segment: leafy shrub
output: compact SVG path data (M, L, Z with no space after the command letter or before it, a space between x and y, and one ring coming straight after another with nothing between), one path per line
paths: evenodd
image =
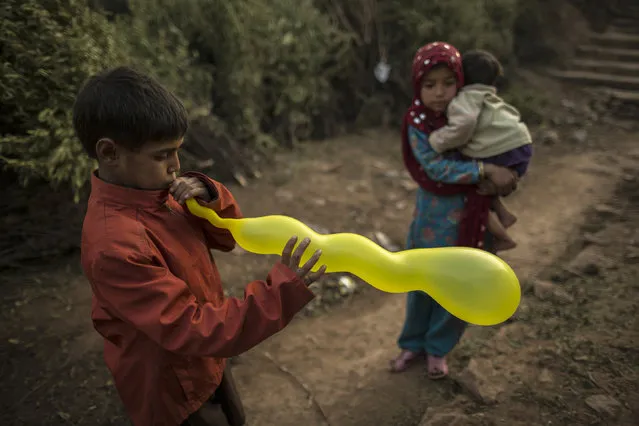
M24 183L31 177L42 177L55 184L66 182L77 188L81 187L87 179L88 172L93 166L92 162L81 154L81 148L73 135L70 112L77 89L88 76L119 60L120 56L112 40L113 29L103 17L90 12L82 0L52 0L45 2L33 0L5 0L0 7L0 61L2 68L0 75L0 94L2 98L0 114L0 158L8 168L17 170Z
M155 74L188 100L190 105L206 98L198 95L201 85L208 84L208 74L190 68L191 55L187 43L175 26L155 25L159 13L150 13L149 3L139 2L138 16L146 18L125 22L125 17L112 24L102 15L90 10L83 0L6 0L0 7L0 55L2 67L0 74L0 91L2 98L0 114L0 159L6 168L17 171L24 184L31 178L43 178L55 185L68 184L77 192L86 182L95 163L83 154L81 146L73 134L71 112L75 96L84 81L91 75L118 64L130 64Z
M122 64L133 65L156 76L184 100L190 112L201 124L208 115L210 122L199 128L198 139L215 141L215 130L206 136L200 130L219 126L227 139L252 147L288 144L301 139L328 136L343 123L378 124L380 115L373 110L386 107L399 116L410 96L409 66L415 49L432 40L447 40L462 50L479 47L493 51L508 65L514 62L513 33L519 9L530 15L539 0L523 4L523 0L276 0L138 0L128 3L124 0L106 9L126 12L115 16L88 7L86 0L5 0L0 7L0 97L0 166L18 171L23 182L39 176L56 185L65 183L77 191L86 183L94 163L86 158L72 132L70 112L76 92L87 77L106 68ZM392 67L391 78L385 85L375 81L373 70L379 59L386 59ZM530 94L511 97L532 105ZM90 0L91 5L106 5L116 0ZM372 111L370 121L358 119L364 111Z

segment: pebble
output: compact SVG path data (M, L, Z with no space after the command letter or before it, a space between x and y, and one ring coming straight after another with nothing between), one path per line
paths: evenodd
M540 142L546 145L550 146L555 145L559 142L560 138L559 134L556 130L552 129L544 129L544 130L540 132L539 138Z
M541 300L551 300L560 304L569 304L574 302L574 297L568 293L560 287L548 281L542 281L540 280L533 283L533 292L536 297Z
M384 233L380 231L376 231L373 235L376 242L382 247L387 250L391 252L396 252L400 250L399 246L392 241L389 236Z
M499 376L488 360L482 359L478 359L472 358L467 366L456 379L457 383L476 400L485 404L494 404L498 402L499 395L503 393L504 389L498 377Z
M433 408L429 408L423 416L418 426L461 426L468 425L471 419L466 415L458 411L438 412Z
M596 245L590 245L583 250L568 263L567 269L576 273L591 276L599 275L602 270L611 267L614 263L604 256L601 247Z
M622 407L620 403L615 399L607 395L594 395L589 397L585 399L585 404L592 409L601 415L609 417L616 417L619 413Z
M587 141L588 135L587 131L584 129L578 129L573 132L571 137L574 142L581 144L585 143Z

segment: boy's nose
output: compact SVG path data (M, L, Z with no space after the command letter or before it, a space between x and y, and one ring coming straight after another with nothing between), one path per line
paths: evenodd
M171 157L169 164L168 171L170 173L177 173L180 169L180 161L177 153Z

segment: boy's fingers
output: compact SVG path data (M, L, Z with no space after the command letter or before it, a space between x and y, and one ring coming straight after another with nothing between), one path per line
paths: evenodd
M310 258L302 267L300 271L299 275L303 276L308 274L311 270L317 263L320 258L322 251L319 249L314 252L314 253Z
M295 250L292 256L291 261L291 265L294 269L298 269L300 264L301 258L305 251L308 247L310 243L310 239L305 237Z
M325 273L327 268L326 265L322 265L319 269L318 271L309 274L304 277L304 281L307 286L313 283L323 276Z
M185 199L185 196L188 192L188 188L185 188L184 186L180 186L182 187L179 187L174 195L174 197L179 203L183 203Z
M298 237L296 236L292 236L288 241L285 246L283 250L281 258L281 262L285 265L290 267L291 266L291 257L293 249L298 239Z
M194 198L193 193L193 191L187 189L181 193L179 202L182 204L187 200L191 198Z
M184 180L183 178L176 178L171 184L169 189L172 193L174 192L183 184Z
M172 195L177 196L183 191L185 187L185 183L183 181L177 182L179 181L174 181L170 188L170 193L171 191Z

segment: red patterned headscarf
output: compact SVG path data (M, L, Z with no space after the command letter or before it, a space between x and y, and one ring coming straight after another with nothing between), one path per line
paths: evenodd
M453 46L447 43L441 42L434 42L421 47L415 54L412 65L412 75L413 97L412 103L404 118L405 123L410 125L427 134L447 124L445 114L435 112L422 105L421 98L422 80L434 67L443 65L449 68L454 74L458 90L463 86L464 80L461 56L458 50Z
M416 159L411 148L408 136L408 127L411 126L427 135L433 131L447 125L447 119L445 114L433 111L423 105L421 99L422 80L432 68L438 65L445 65L454 73L458 89L463 86L464 80L461 56L456 48L446 42L433 42L422 47L416 52L412 66L412 82L414 94L412 102L404 116L402 130L402 148L405 166L414 180L426 191L441 196L449 196L463 193L467 194L467 199L460 223L457 246L481 247L483 242L485 226L487 220L490 203L490 198L477 195L476 185L445 184L431 180Z
M444 189L444 185L439 185L430 180L415 158L408 139L408 125L428 135L433 131L447 125L447 119L445 114L433 111L422 104L421 97L422 80L430 70L439 65L445 65L454 73L458 89L462 87L464 82L462 63L459 51L453 46L444 42L434 42L421 47L415 54L412 65L412 75L413 97L411 105L404 115L402 129L402 148L405 166L413 178L421 187L430 192L437 191L438 188ZM450 187L449 195L459 193Z

